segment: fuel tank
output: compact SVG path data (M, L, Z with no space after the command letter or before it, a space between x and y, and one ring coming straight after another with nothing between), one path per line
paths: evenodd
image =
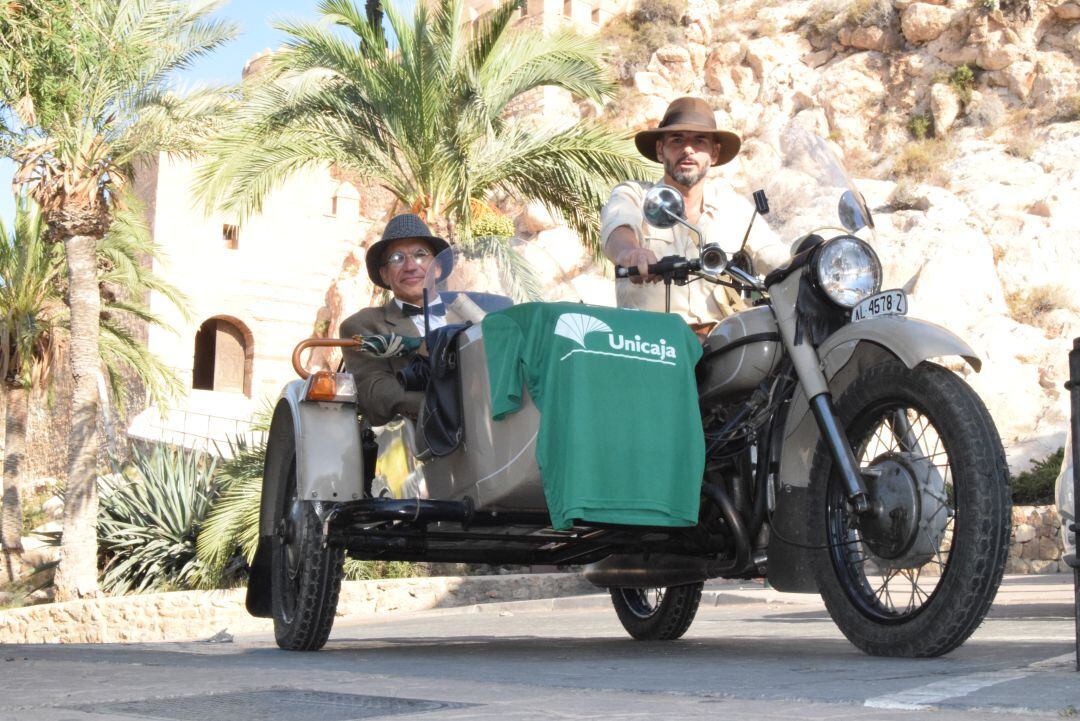
M720 321L707 338L703 355L697 366L699 401L702 406L717 405L754 389L777 367L781 356L780 334L775 317L768 306L760 306L734 314Z

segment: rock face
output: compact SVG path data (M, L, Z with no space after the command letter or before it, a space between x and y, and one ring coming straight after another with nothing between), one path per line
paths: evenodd
M901 17L901 29L906 39L912 43L919 43L937 39L949 25L952 19L952 11L945 7L937 5L919 2L911 4L903 13Z
M743 136L743 152L715 175L748 195L779 161L777 138L786 124L795 122L831 140L873 210L877 224L877 251L885 266L885 285L908 287L911 314L947 327L971 344L985 362L979 374L954 359L944 361L971 384L987 404L1002 435L1013 473L1062 446L1068 416L1067 397L1062 390L1069 340L1080 333L1080 255L1080 216L1069 205L1080 193L1080 5L1074 0L1003 11L972 0L882 3L857 16L827 15L825 0L763 7L751 0L693 0L684 40L658 49L634 80L639 99L626 115L609 119L630 129L654 124L672 98L689 93L710 99L719 123ZM610 283L582 253L573 254L571 240L534 224L527 212L518 222L531 233L523 248L560 296L610 297ZM931 117L934 142L918 149L910 129L918 116ZM916 166L898 164L905 154L918 160Z

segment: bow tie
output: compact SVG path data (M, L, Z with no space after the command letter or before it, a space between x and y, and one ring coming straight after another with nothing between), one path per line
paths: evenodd
M423 315L423 308L419 306L402 302L402 310L405 316L412 316ZM446 312L445 304L441 303L429 306L429 311L432 316L445 316Z

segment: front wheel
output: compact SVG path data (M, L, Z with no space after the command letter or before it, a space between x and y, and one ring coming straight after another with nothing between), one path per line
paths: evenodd
M287 650L312 651L320 649L327 641L334 619L343 572L344 549L324 543L322 527L312 502L301 500L297 491L295 453L290 453L280 467L285 474L283 502L276 515L276 526L272 546L271 571L271 601L276 641L279 647Z
M627 632L634 638L640 640L672 640L680 638L688 629L694 618L700 602L703 586L702 582L655 589L610 588L612 602L620 621Z
M852 513L828 451L819 443L811 472L810 537L822 545L813 554L815 575L826 607L843 634L862 651L879 656L928 657L945 654L962 644L981 623L996 594L1005 566L1011 529L1010 497L1004 452L993 421L980 399L962 379L940 366L926 362L911 370L896 360L865 369L841 396L836 406L865 480L875 513L860 517Z

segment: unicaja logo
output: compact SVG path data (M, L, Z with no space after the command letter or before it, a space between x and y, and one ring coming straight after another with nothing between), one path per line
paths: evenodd
M615 350L627 350L663 358L676 358L676 351L674 347L667 345L666 339L661 339L658 344L647 341L642 341L641 336L635 335L633 339L628 339L621 335L617 337L609 334L608 338L610 347Z
M667 343L666 338L655 341L644 339L639 334L629 338L621 334L617 335L606 323L589 315L578 313L567 313L560 316L556 323L554 334L569 339L579 346L561 357L560 362L577 353L582 353L618 357L641 361L675 365L676 349ZM586 336L596 332L607 333L608 346L613 352L590 349L586 348Z

